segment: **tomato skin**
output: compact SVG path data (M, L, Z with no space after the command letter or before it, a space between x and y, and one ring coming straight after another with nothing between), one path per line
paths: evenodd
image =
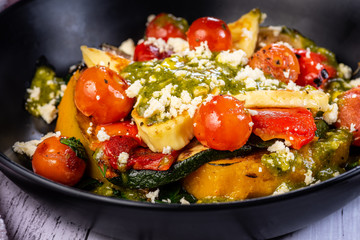
M217 150L228 150L232 151L240 148L247 142L252 130L251 122L252 122L250 114L244 109L244 103L231 96L223 95L219 95L213 97L210 101L200 106L194 116L194 136L204 145Z
M231 33L226 23L222 20L216 18L210 17L203 17L194 21L189 28L187 33L187 37L190 49L194 49L199 46L200 46L201 42L207 41L208 46L210 50L214 52L218 52L223 50L227 50L231 49L232 45L232 38Z
M168 170L176 159L178 155L178 151L172 151L171 154L165 154L161 153L153 152L148 148L144 148L140 147L136 149L135 149L131 155L129 160L128 163L127 167L132 168L136 170L149 170L164 171Z
M253 133L258 136L265 141L276 138L281 138L289 141L294 149L300 149L304 145L308 143L313 139L315 135L316 127L315 122L310 111L305 108L276 108L272 109L254 109L257 113L252 116L254 124L253 129Z
M127 116L131 110L134 103L134 99L127 97L125 91L128 87L126 82L114 71L104 66L94 66L83 71L76 84L74 96L74 100L78 110L86 116L92 116L95 121L99 124L102 124L116 122Z
M272 75L274 78L286 83L288 83L290 80L294 82L297 81L300 72L300 68L298 60L296 56L293 51L284 45L274 43L276 44L270 44L264 47L259 50L250 58L249 62L249 66L253 68L258 68L266 74Z
M335 124L336 127L341 128L345 128L350 130L354 127L353 135L354 139L352 144L356 146L360 146L360 117L359 113L360 105L360 86L349 90L341 94L338 98L338 108L339 106L338 115L338 120ZM350 126L353 124L353 127Z
M311 85L318 88L324 86L327 80L335 77L337 73L335 68L327 64L328 59L323 55L318 53L310 52L306 50L302 49L295 49L294 51L298 57L300 68L300 73L298 77L297 84L301 86Z
M42 141L38 146L33 156L32 161L32 166L35 173L46 178L54 181L60 183L70 186L74 186L78 182L79 182L83 175L86 167L86 164L84 160L76 156L75 152L68 146L60 142L60 137L53 136Z
M151 44L146 44L146 42L142 42L136 46L134 54L134 61L149 61L155 59L160 59L160 60L168 57L171 56L172 52L160 52L159 48Z
M146 38L152 37L157 38L161 38L165 40L166 41L170 38L179 38L186 39L186 32L188 28L188 24L186 20L182 18L177 18L171 14L163 13L159 13L148 25L145 34Z

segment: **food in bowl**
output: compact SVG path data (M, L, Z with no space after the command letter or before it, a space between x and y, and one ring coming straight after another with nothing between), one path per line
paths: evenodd
M359 123L357 109L360 102L358 79L352 79L351 69L342 63L338 64L333 53L319 46L296 31L286 27L260 26L265 17L258 9L254 9L233 23L227 24L222 20L211 17L201 17L188 26L186 20L164 13L149 18L144 38L135 45L128 39L118 48L104 44L101 49L82 46L83 64L71 68L71 74L63 79L55 78L55 73L46 63L39 67L30 88L26 107L32 115L41 116L49 123L57 117L55 133L27 143L16 142L13 149L19 153L27 153L32 159L34 172L51 180L91 191L98 194L134 200L170 203L202 203L232 201L283 193L318 183L338 175L359 163L349 156L351 145L359 146Z

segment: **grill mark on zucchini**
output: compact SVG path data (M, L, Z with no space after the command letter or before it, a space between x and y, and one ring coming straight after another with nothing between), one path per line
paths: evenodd
M239 149L232 152L230 151L220 151L212 149L208 149L200 152L182 161L175 163L169 170L165 171L143 170L134 170L132 169L124 173L120 173L118 177L107 179L111 182L116 185L132 188L154 188L171 183L172 182L178 181L197 169L204 164L212 161L240 156L245 156L253 152L258 148L249 145L245 145Z

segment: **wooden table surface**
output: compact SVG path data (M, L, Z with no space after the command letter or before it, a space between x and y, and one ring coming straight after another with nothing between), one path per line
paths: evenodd
M40 203L19 188L0 172L0 215L4 220L9 240L55 239L64 240L64 239L81 240L106 240L111 238L100 235L82 226L81 223L71 222L64 220L62 216L54 213L50 207ZM303 229L278 239L285 240L303 239L310 240L324 239L329 240L347 240L360 239L360 197L359 197L341 209L322 220L311 225Z

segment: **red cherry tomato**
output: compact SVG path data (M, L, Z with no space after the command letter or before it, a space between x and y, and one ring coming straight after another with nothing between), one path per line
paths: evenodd
M102 124L116 122L127 116L131 110L135 99L128 98L125 91L128 87L126 83L115 71L103 66L96 66L86 69L80 76L76 84L74 96L75 103L79 111L83 113L86 116L92 116L98 124Z
M247 141L251 133L252 128L251 123L252 122L250 114L244 109L244 103L231 96L219 95L213 97L210 101L200 106L194 116L194 136L204 145L217 150L228 150L232 151L241 148Z
M132 168L138 170L148 170L165 171L169 169L175 160L178 155L178 151L172 151L171 154L167 154L152 152L150 149L146 148L138 147L140 148L135 149L131 155L129 160L128 163L127 167Z
M224 50L229 50L232 46L232 38L231 33L226 23L219 19L211 17L203 17L194 21L189 28L187 35L188 42L191 49L200 46L201 42L207 41L208 46L210 50L216 52Z
M300 69L298 60L295 54L287 47L281 44L270 44L258 50L250 59L249 64L252 68L258 68L266 74L271 74L274 78L287 83L291 80L293 82L297 81L298 75L300 73Z
M327 80L336 76L336 69L333 67L327 64L328 59L323 55L318 53L310 52L306 50L302 49L296 49L295 52L298 57L299 65L300 63L300 74L296 83L301 86L310 85L316 87L322 87Z
M160 52L159 48L151 44L146 44L146 42L143 42L136 46L134 53L134 61L147 61L155 59L163 59L168 57L171 56L172 52Z
M311 112L304 108L274 109L254 109L258 113L251 116L254 123L253 129L253 133L258 136L265 141L272 139L279 138L284 139L290 142L293 148L300 149L304 145L310 142L315 136L316 126Z
M182 18L177 18L171 14L163 13L159 13L148 25L145 34L146 38L152 37L157 38L161 38L167 41L169 37L170 38L181 38L186 39L186 32L188 28L188 24L186 20Z
M360 105L360 87L356 87L341 94L338 98L339 99L338 104L339 109L338 116L338 121L334 124L338 127L346 128L353 131L354 140L352 144L356 146L360 146L360 111L359 113Z
M71 186L75 185L82 177L86 168L86 164L84 160L76 156L76 153L68 146L60 142L60 137L55 137L55 136L46 139L39 144L33 156L32 161L32 166L35 173L56 182Z

